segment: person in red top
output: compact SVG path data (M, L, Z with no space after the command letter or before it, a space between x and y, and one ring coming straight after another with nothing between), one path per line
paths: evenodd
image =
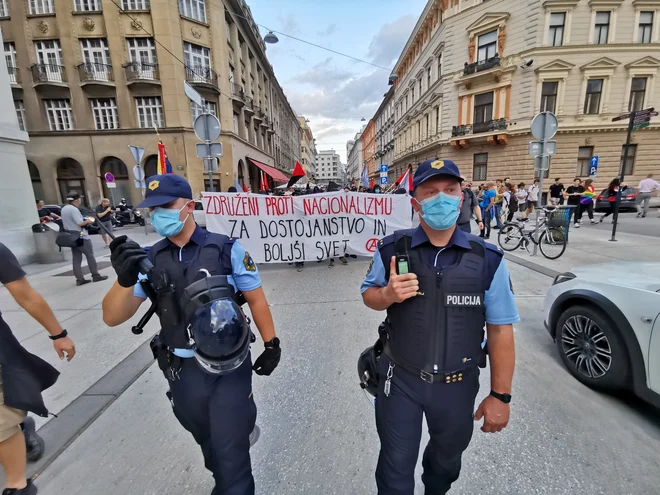
M604 218L608 217L614 213L618 210L618 204L616 201L617 195L620 187L622 188L626 186L621 183L619 178L614 178L610 183L606 192L607 199L611 206L611 209L605 213L600 217L599 222L603 222Z

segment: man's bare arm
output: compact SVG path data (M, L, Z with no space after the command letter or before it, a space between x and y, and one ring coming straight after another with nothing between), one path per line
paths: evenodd
M5 285L8 290L17 303L46 329L50 335L54 336L62 333L63 329L55 317L49 305L37 291L32 288L25 277L9 283Z
M249 306L253 318L259 332L264 342L270 342L276 335L272 316L263 288L260 287L251 291L243 291L243 294Z
M512 324L500 325L487 324L487 342L490 362L491 374L491 389L500 394L505 393L510 394L515 365L515 350L513 328Z
M131 318L137 311L144 299L138 297L133 294L133 287L127 288L120 286L116 280L113 285L104 298L102 304L102 308L103 320L107 326L113 327L122 324Z

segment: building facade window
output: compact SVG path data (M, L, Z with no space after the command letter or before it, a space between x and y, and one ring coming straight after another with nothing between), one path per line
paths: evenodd
M620 165L624 175L632 175L634 171L634 164L636 155L637 145L635 144L627 145L622 145L622 148ZM625 158L625 164L624 161L624 155L627 148L627 154Z
M9 12L7 2L7 0L0 0L0 18L8 18L9 16Z
M555 113L556 107L558 88L558 82L554 81L545 82L545 80L542 84L542 88L541 101L540 112L548 111L554 113Z
M203 114L207 112L212 114L217 117L217 107L215 102L203 100L203 107L192 101L190 103L191 110L192 120L194 122L196 118Z
M155 124L158 127L164 127L163 110L161 97L139 97L135 99L139 128L153 128Z
M638 42L647 44L652 42L651 41L653 27L654 13L653 11L644 11L640 12L639 25Z
M122 5L123 10L129 11L146 10L150 9L150 0L123 0Z
M418 84L419 93L419 97L421 98L423 93L422 84L422 80L420 77ZM427 88L428 90L428 87Z
M589 175L591 158L593 155L594 146L583 146L578 148L578 152L576 176L580 177L584 177Z
M411 104L414 104L415 100L415 88L413 85L411 88Z
M478 153L474 154L473 161L473 172L472 181L481 181L486 180L487 176L488 153Z
M238 114L234 113L233 114L233 130L236 135L239 135L239 118Z
M98 99L91 99L90 102L94 119L96 130L101 130L118 129L119 127L118 113L116 101L114 98L100 98Z
M94 12L101 11L101 0L75 0L74 5L74 10L77 12Z
M428 67L427 70L427 91L431 86L431 67Z
M629 111L635 111L642 110L644 107L645 96L647 83L647 78L643 77L637 77L632 79L631 85L631 89L629 101Z
M17 65L16 60L16 53L15 44L12 42L4 42L4 48L6 63L8 71L10 83L16 83L16 69Z
M230 21L227 19L225 19L225 23L226 39L230 44L231 42L231 28Z
M436 106L435 109L435 132L436 134L440 132L440 106Z
M550 46L562 46L563 44L565 23L566 17L566 12L554 12L550 14L549 33L548 42Z
M64 131L73 129L73 125L72 112L69 99L46 99L44 102L49 124L50 131Z
M19 127L22 131L26 131L25 118L25 113L24 104L23 100L14 100L15 109Z
M32 15L53 14L55 12L54 8L54 4L53 0L29 0L29 13Z
M603 86L603 79L588 79L584 107L584 114L598 114L600 111L601 98Z
M477 62L482 63L491 58L494 57L497 51L497 30L493 30L478 37L478 55Z
M63 82L63 62L61 49L59 40L51 40L49 41L39 41L35 42L35 48L37 56L37 61L40 66L39 70L43 73L48 81L59 82Z
M202 22L206 23L206 17L205 0L179 0L179 9L180 15Z
M473 122L476 124L490 122L492 119L493 105L494 93L491 92L475 95L474 102L474 118Z
M610 22L611 12L596 12L595 20L594 37L594 44L608 44Z
M130 62L139 62L143 64L157 64L157 58L155 44L153 38L147 37L141 37L139 38L127 38L127 43Z
M80 40L82 54L84 62L88 64L111 65L110 60L110 53L106 39L102 38L87 38Z
M437 77L439 80L442 76L442 56L438 56L437 67Z

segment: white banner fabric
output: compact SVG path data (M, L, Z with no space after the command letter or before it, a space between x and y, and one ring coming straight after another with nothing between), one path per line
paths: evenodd
M271 196L247 193L204 193L202 199L205 211L207 229L212 232L220 233L239 239L241 244L250 254L256 263L274 263L308 261L315 261L352 254L370 256L376 251L378 240L398 230L411 228L411 204L409 195L390 195L335 192L295 196Z

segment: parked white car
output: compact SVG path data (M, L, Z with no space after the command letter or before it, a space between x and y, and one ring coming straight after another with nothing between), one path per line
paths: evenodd
M193 217L197 224L206 229L206 221L205 212L202 200L195 200L195 209L193 213Z
M660 408L660 263L627 262L589 265L573 269L556 277L545 298L544 307L546 329L555 340L562 361L573 376L590 387L601 389L627 389Z

